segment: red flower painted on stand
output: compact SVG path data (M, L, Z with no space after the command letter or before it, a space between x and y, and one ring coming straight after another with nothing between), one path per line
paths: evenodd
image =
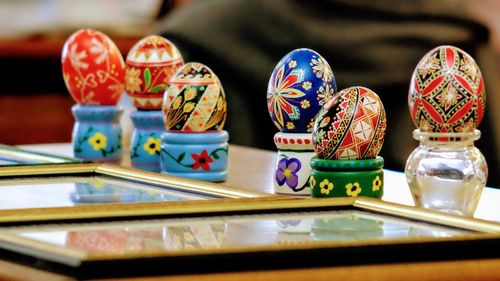
M195 170L199 169L200 168L206 171L209 171L210 169L210 163L214 162L214 161L208 154L207 150L203 150L200 155L196 154L193 154L191 155L194 161L194 163L192 165L192 169Z

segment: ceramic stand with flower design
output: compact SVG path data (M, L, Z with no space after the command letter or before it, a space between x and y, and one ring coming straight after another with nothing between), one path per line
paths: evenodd
M164 95L163 110L166 132L162 135L160 159L162 173L172 175L214 182L220 182L226 180L228 163L228 143L229 135L223 128L225 121L227 109L225 94L219 79L210 68L200 63L191 62L184 65L174 74Z
M165 131L163 121L163 115L161 110L163 98L163 94L168 84L170 79L175 72L183 63L183 59L177 48L168 40L160 36L152 35L144 38L139 41L132 47L127 56L126 63L126 72L125 77L127 93L133 104L138 110L131 113L131 118L134 125L132 136L130 151L130 156L132 167L156 172L160 172L160 160L161 136Z
M314 154L311 133L315 117L321 106L336 93L336 85L332 70L326 60L313 50L303 48L294 50L281 59L275 68L270 78L267 93L267 105L272 121L280 131L273 137L278 150L274 173L274 189L277 194L297 195L310 196L309 178L311 170L309 163Z
M98 162L120 163L122 154L122 132L119 121L123 109L116 104L124 92L124 82L125 66L122 56L115 44L105 35L99 31L88 29L83 29L72 34L65 43L62 53L62 68L64 81L72 97L78 104L72 107L72 111L76 119L72 137L73 148L75 157Z
M383 194L383 157L377 156L382 146L386 127L385 110L377 94L364 87L351 87L341 91L332 99L325 104L316 117L313 130L313 139L316 155L311 161L312 170L310 180L312 190L311 197L351 197L364 196L381 198Z

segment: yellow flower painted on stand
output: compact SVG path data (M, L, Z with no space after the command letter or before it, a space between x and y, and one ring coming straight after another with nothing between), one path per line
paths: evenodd
M350 183L345 186L346 190L346 194L349 196L353 197L357 197L358 195L362 190L358 182L353 182L355 183Z
M297 62L295 60L291 60L288 65L290 69L291 68L295 68L297 66Z
M382 186L382 181L379 176L375 176L377 177L373 180L372 185L372 191L379 191L381 186Z
M293 130L295 127L294 123L289 121L289 122L286 123L286 128L290 130Z
M324 179L319 185L321 194L326 194L327 196L334 187L333 183L329 182L328 179Z
M161 144L161 139L152 137L149 137L143 147L146 152L151 155L157 154L160 152Z
M97 132L89 139L89 143L92 147L94 151L104 150L106 148L107 144L107 137L103 134L99 132Z

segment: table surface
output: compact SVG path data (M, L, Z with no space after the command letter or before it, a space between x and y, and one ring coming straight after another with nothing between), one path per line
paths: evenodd
M402 263L353 266L343 266L318 268L255 271L231 273L219 273L173 276L149 277L142 277L137 279L144 280L273 280L277 278L291 280L432 280L500 280L500 259L487 259L483 260L476 260ZM239 146L231 145L229 156L229 173L228 180L223 184L255 191L273 193L273 169L276 153L274 152ZM0 280L67 280L66 276L56 274L17 264L0 260ZM383 200L408 205L413 205L413 201L403 173L386 170L384 176L385 180ZM500 204L495 203L500 201L500 190L486 187L481 197L475 216L477 218L500 221ZM69 143L55 144L25 145L20 147L33 151L43 152L67 156L72 156L72 149Z

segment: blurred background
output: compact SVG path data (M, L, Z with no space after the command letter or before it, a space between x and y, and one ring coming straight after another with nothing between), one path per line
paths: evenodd
M483 40L492 54L485 61L500 73L500 0L395 1L379 0L368 1L326 0L307 1L293 0L267 1L177 0L166 1L158 0L20 0L16 1L0 0L0 144L21 144L70 142L74 119L71 113L72 100L66 90L61 72L60 56L64 42L71 33L82 28L92 28L100 30L113 39L125 57L133 44L142 37L151 34L161 34L176 43L187 61L196 60L206 63L219 75L230 100L228 129L233 143L274 150L272 135L276 130L266 112L265 99L268 78L277 62L290 50L300 47L314 48L332 64L340 89L349 86L341 82L352 82L342 71L343 63L339 58L339 64L331 61L336 48L335 44L325 45L311 43L313 34L305 34L290 27L292 22L299 27L301 18L296 15L313 14L309 19L308 31L315 31L321 22L334 23L335 13L329 14L325 10L340 7L353 14L352 9L359 9L367 14L358 13L368 27L371 20L398 22L403 17L428 21L436 19L437 23L460 26L475 25L469 30L479 30L467 33L458 39L467 42L475 40L466 37L479 37L479 48ZM252 55L252 51L258 48L263 49L263 60L243 61L253 67L259 67L259 74L246 73L240 77L231 76L234 70L221 64L231 53L224 48L237 48L238 54ZM406 118L398 124L393 120L400 120L398 116L388 120L388 135L397 135L401 127L404 139L398 138L397 142L412 142L411 135L414 126L409 120L405 102L407 90L400 92L402 116ZM384 146L382 154L386 158L389 168L401 169L408 154L416 145L416 141L402 149L389 139ZM402 87L407 87L413 67L430 47L450 42L440 42L439 38L427 42L415 41L399 42L400 45L416 43L422 46L421 51L409 60L407 69L401 71L406 77ZM500 143L500 123L489 121L482 130L483 138L493 139L493 143ZM205 37L205 42L192 42L206 29L218 30L220 44L211 44ZM500 157L497 145L489 145L493 148L489 153L490 174L496 171ZM259 114L257 127L252 129L247 117L240 117L246 110L248 115ZM269 35L274 45L259 45L258 40L261 35L265 37ZM257 102L234 98L243 94L251 96ZM499 76L487 77L486 85L495 83ZM260 19L269 20L269 25L262 23L251 21ZM319 29L318 34L329 34L329 29ZM282 34L278 32L284 25L289 34ZM487 99L494 102L490 97L499 93L487 92ZM441 11L435 9L434 4L442 2ZM388 156L398 150L400 156L393 158ZM500 184L499 176L489 184ZM343 37L337 40L350 40L347 32ZM263 126L266 133L258 133L259 126ZM359 65L352 65L353 69L365 70ZM230 19L243 22L227 24ZM260 104L259 109L245 109ZM220 50L207 51L210 46ZM378 11L380 18L371 16ZM458 12L446 10L457 7ZM275 19L270 16L286 14ZM463 16L467 22L456 20ZM488 136L490 128L497 128ZM490 34L482 35L483 28ZM381 96L385 105L387 97ZM398 10L393 15L390 9ZM245 92L246 87L253 91ZM399 17L396 21L391 16Z

